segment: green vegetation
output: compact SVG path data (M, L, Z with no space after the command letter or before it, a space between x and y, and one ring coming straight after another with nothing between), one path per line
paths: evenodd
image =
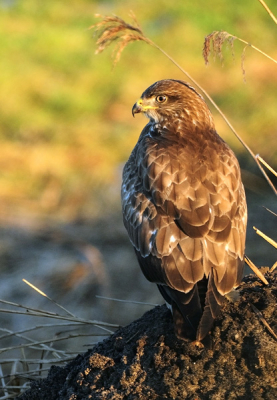
M124 50L121 60L113 70L110 52L95 56L95 40L89 27L96 22L95 13L106 15L115 14L127 20L129 10L133 10L147 35L162 47L184 67L214 98L255 153L259 153L273 166L277 164L276 145L276 65L248 47L245 55L246 83L244 83L241 67L242 44L234 42L234 58L231 49L225 48L223 63L210 57L210 64L206 68L202 55L204 37L215 30L225 30L250 42L274 57L276 46L276 27L258 1L230 2L198 0L194 2L178 2L135 0L105 2L82 0L67 2L51 0L42 3L34 0L16 1L2 1L0 5L0 125L1 156L0 194L3 204L2 213L7 213L8 207L68 219L97 215L99 209L119 205L120 166L127 158L145 121L138 118L132 119L131 107L143 90L156 80L168 77L186 79L163 55L144 43L134 43ZM218 131L240 154L243 150L221 118L214 112ZM267 3L277 15L276 3L272 0Z

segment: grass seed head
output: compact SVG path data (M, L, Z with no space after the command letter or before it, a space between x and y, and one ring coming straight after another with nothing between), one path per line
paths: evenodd
M94 29L95 34L98 38L96 44L97 45L96 54L99 54L112 44L112 43L117 42L117 46L113 52L114 66L119 60L122 52L127 45L135 41L143 41L151 45L150 39L146 38L137 21L135 16L132 12L130 15L133 21L133 25L129 24L119 17L115 16L102 16L98 14L95 16L103 19L99 22L91 26L90 29Z

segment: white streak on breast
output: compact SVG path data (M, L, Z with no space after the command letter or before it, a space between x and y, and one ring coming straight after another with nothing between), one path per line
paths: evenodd
M171 235L170 239L170 243L174 243L176 240L177 239L173 236L175 235Z

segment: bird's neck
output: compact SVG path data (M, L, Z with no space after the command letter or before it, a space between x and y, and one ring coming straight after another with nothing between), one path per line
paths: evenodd
M150 133L153 135L162 134L160 135L165 135L169 132L175 133L182 136L186 136L188 134L192 134L199 135L203 136L210 135L210 132L215 132L215 127L212 116L211 118L207 115L200 115L193 118L188 118L186 115L182 117L176 116L177 117L165 118L167 117L162 118L158 121L150 121L148 125L150 128Z

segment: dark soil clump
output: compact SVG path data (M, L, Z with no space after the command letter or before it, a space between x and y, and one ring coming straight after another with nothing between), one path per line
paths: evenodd
M253 276L247 276L241 286L240 299L237 303L227 302L223 309L221 315L217 320L208 342L203 349L175 338L171 315L165 306L158 306L128 326L118 330L115 334L84 354L79 356L65 367L52 367L47 378L33 383L30 389L17 399L24 400L79 400L83 399L118 400L126 399L135 400L191 399L195 400L208 399L214 400L233 399L277 399L277 341L265 325L257 309L276 334L277 332L277 272L265 274L270 284L265 287Z

